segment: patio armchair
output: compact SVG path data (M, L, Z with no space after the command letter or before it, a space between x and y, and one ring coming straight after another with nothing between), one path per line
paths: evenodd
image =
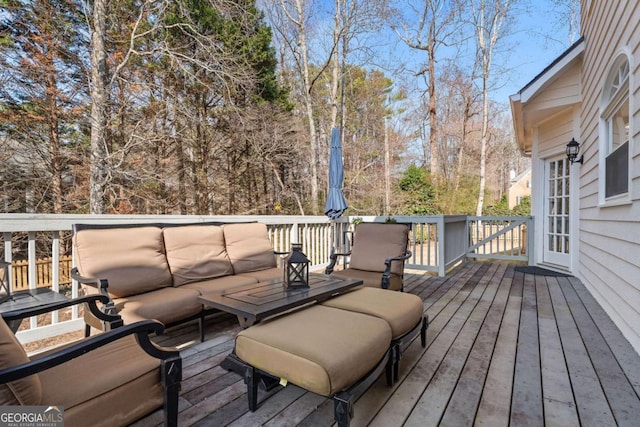
M334 252L330 255L331 261L325 270L325 274L333 274L340 277L357 278L362 279L364 286L403 291L403 276L405 260L411 256L408 246L410 226L406 224L396 223L361 223L356 225L353 240L351 251L346 253L338 253ZM334 272L338 257L350 257L348 267Z
M10 329L8 323L81 303L93 306L103 320L117 324L120 316L110 316L99 311L96 306L96 302L106 303L108 299L100 294L39 307L35 309L5 312L0 320L0 405L48 406L52 408L63 408L65 426L125 426L160 408L164 408L164 422L166 426L177 426L178 398L182 371L179 351L159 347L150 341L150 333L161 333L165 327L158 321L147 320L116 328L97 335L34 355L29 357Z

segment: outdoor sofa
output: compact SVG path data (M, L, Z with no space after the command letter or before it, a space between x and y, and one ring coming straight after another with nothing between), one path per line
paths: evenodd
M195 319L199 320L201 339L204 340L203 320L206 315L217 311L205 308L198 298L203 294L222 291L234 287L282 278L283 270L277 266L276 254L273 250L265 223L249 223L217 224L209 223L181 225L169 224L155 224L99 225L75 224L73 237L76 265L71 276L80 282L87 294L102 294L110 298L103 311L121 316L125 324L148 319L155 319L167 326ZM87 337L92 327L104 330L106 324L85 309L86 333Z

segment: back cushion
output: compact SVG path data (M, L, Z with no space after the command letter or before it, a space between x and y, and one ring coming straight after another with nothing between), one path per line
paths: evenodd
M174 286L233 274L233 269L225 248L224 236L222 227L211 225L193 225L189 226L171 227L163 229L167 260L172 273Z
M0 405L40 405L41 401L42 391L40 380L38 375L34 374L21 379L0 385ZM29 360L23 348L14 335L2 317L0 317L0 369L4 369L29 362Z
M149 226L128 228L88 229L78 231L74 236L74 243L76 251L76 263L81 275L91 277L108 280L108 290L111 296L119 298L144 293L172 285L172 277L166 260L161 228Z
M370 271L384 272L385 268L384 259L405 255L408 242L408 234L409 230L407 226L402 224L372 223L362 223L357 225L355 229L354 242L349 266L356 269ZM402 274L404 264L400 262L393 262L391 271L398 274Z
M261 223L238 223L236 224L227 224L223 225L224 236L227 252L235 274L257 271L276 267L276 261L271 243L268 234L266 225Z

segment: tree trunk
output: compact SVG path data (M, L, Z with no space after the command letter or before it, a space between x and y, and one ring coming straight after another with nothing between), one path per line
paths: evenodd
M298 15L297 23L299 31L299 36L298 40L302 56L304 91L304 96L307 118L309 126L310 154L309 162L310 164L311 212L318 215L318 202L319 198L318 177L318 146L311 93L311 87L308 57L306 35L306 30L304 20L304 5L302 0L296 0L297 11Z
M480 164L480 179L478 201L476 211L476 216L481 216L484 202L484 198L486 182L486 159L487 145L488 123L488 89L487 87L488 71L483 74L483 91L482 126L481 141Z
M95 0L93 7L93 27L91 35L91 98L92 102L91 113L90 160L90 214L102 214L104 210L104 199L107 171L106 126L107 90L108 74L106 60L105 36L106 28L106 6L107 0Z
M429 140L430 162L430 170L434 183L438 182L439 169L438 154L438 132L437 111L436 88L436 77L435 62L436 62L434 46L435 46L435 40L430 43L430 47L428 50L428 72L429 112L429 123L430 129ZM432 26L434 26L436 22L432 22Z

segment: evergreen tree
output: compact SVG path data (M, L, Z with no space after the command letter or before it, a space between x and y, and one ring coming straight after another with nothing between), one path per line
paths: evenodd
M86 45L79 30L82 20L77 2L72 0L49 1L43 0L1 0L0 5L0 68L2 79L0 86L0 130L19 155L13 156L12 162L21 164L19 168L27 172L26 176L12 176L5 179L19 184L16 191L34 195L25 210L62 213L64 207L63 178L72 176L68 164L75 155L67 150L79 139L83 140L81 123L87 107L86 77L82 58L86 57Z

